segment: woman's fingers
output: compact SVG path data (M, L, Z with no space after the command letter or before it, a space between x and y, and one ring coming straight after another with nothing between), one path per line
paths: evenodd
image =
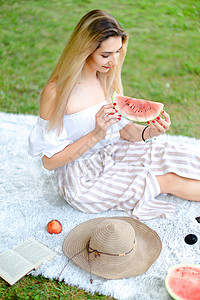
M95 131L94 129L95 134L100 140L104 138L105 138L107 131L108 127L118 122L121 118L122 117L118 115L112 105L108 104L103 106L96 115L96 122Z
M111 120L112 119L118 120L118 122L120 118L121 120L121 116L116 113L117 112L113 107L113 106L109 104L110 105L104 105L96 115L97 119L101 121L102 120L103 122L107 122Z
M162 134L163 133L166 131L166 127L165 129L164 124L160 124L157 120L153 120L151 124L152 125L150 125L153 130L158 132Z
M106 114L103 118L104 121L107 122L108 122L113 119L117 120L121 120L121 116L115 113L116 114Z
M162 111L161 115L160 115L150 123L149 123L151 127L151 129L155 131L156 133L156 130L159 135L159 133L161 134L166 132L169 128L171 124L170 118L169 114L164 111Z
M111 104L106 104L108 105L103 105L97 114L97 115L102 116L106 113L115 113L115 109L114 108Z
M170 118L169 114L164 111L162 111L161 115L165 118L161 118L160 115L157 119L157 122L166 130L164 131L168 130L171 124Z
M171 124L170 117L168 113L167 113L163 110L161 114L164 118L167 123Z

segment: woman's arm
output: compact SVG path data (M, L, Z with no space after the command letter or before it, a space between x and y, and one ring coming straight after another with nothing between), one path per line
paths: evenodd
M115 114L115 110L109 103L108 105L104 105L96 115L96 125L94 130L89 133L73 143L69 145L61 151L57 153L50 158L43 156L42 161L45 168L49 170L53 170L68 163L73 161L81 156L92 148L96 144L105 138L108 127L118 122L119 122L119 117Z
M88 151L99 141L97 137L94 132L90 132L90 133L81 138L80 139L64 148L63 150L57 153L50 158L46 157L48 156L43 156L42 161L44 167L50 171L69 163L78 158Z
M149 125L147 129L145 130L143 135L144 139L144 140L148 140L150 138L157 136L166 132L169 128L171 123L170 118L170 116L164 111L162 111L161 115L151 122L147 122L148 126ZM130 123L124 127L120 132L121 139L122 138L126 140L135 142L142 141L142 133L144 129L147 126L143 126L138 124L132 123Z
M96 120L96 124L94 130L89 133L73 143L64 148L63 150L55 154L50 158L43 156L42 161L45 168L49 170L53 170L66 164L78 158L88 151L96 144L105 138L108 128L112 125L120 121L118 120L120 119L112 105L108 104L103 106L95 116ZM49 120L51 117L52 109L55 99L55 95L56 95L55 91L51 87L47 87L42 94L41 99L40 110L40 114L41 118Z
M130 123L124 127L120 132L121 139L122 138L126 140L135 142L142 141L142 132L145 127L141 125L133 123ZM145 139L149 139L150 138L148 134L150 132L144 132L144 137ZM149 131L149 128L148 128L144 131Z

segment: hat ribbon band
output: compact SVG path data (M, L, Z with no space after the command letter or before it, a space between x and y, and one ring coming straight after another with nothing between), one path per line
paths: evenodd
M134 239L134 243L132 248L128 252L120 254L116 254L106 253L92 249L89 245L89 241L87 244L84 248L70 258L69 259L67 263L61 271L58 277L58 282L59 280L61 275L65 268L73 258L81 253L86 249L87 249L88 255L88 262L90 270L90 280L91 284L93 282L92 278L91 267L90 259L89 255L92 253L95 253L95 257L100 256L101 254L105 255L116 256L124 256L128 254L133 251L133 250L135 246L135 241Z
M124 256L128 254L134 250L135 244L135 239L133 245L133 246L128 252L124 253L117 254L107 253L102 252L94 249L89 246L89 242L88 244L88 248L87 246L88 253L94 253L95 255L95 257L102 255L101 254L105 255L116 256Z

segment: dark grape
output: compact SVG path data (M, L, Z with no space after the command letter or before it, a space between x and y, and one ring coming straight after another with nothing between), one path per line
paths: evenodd
M184 239L187 244L192 245L196 243L198 239L196 235L192 234L188 234L185 238L186 239Z

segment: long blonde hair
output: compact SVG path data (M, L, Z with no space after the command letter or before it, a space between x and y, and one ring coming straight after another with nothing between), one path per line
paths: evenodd
M121 36L123 45L121 49L117 66L112 67L107 73L98 73L106 98L110 98L115 89L118 93L122 93L121 70L123 62L125 57L127 46L128 37L122 29L118 22L114 18L114 17L102 10L92 10L83 16L75 28L61 55L57 64L47 83L54 82L56 83L57 90L55 104L49 124L49 130L57 126L58 125L61 130L63 123L63 119L66 109L71 91L78 81L83 67L87 59L95 50L99 48L102 42L111 36Z

